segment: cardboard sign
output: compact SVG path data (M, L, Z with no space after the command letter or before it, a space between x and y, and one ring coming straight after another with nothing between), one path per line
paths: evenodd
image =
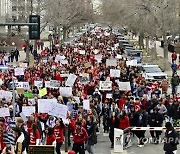
M75 81L77 77L76 75L72 74L70 74L65 84L67 86L73 87L71 86L73 86Z
M42 97L46 95L47 94L47 90L48 89L44 88L40 90L39 91L39 96Z
M60 95L65 97L69 97L72 96L72 87L60 87L59 92L60 90Z
M38 89L43 87L43 81L34 81L34 86L37 86L38 88Z
M88 100L83 100L83 109L88 110L90 109L90 101Z
M112 66L116 67L117 65L117 60L115 59L107 59L106 62L106 67L111 66Z
M100 81L100 88L98 89L106 91L111 91L112 89L112 81Z
M120 82L118 84L119 86L119 90L124 91L131 91L131 89L130 82Z
M24 88L20 88L16 89L17 93L20 94L24 94Z
M60 81L56 80L50 80L50 87L53 88L59 88L60 86Z
M19 68L15 68L14 70L15 76L25 75L24 74L24 69L20 67Z
M49 113L47 114L51 113L52 107L53 106L55 106L52 104L57 103L57 99L38 99L38 113Z
M91 66L90 62L84 64L86 68L92 67Z
M52 111L52 115L63 119L64 121L67 117L68 109L66 105L56 103L56 105L55 103L52 109L53 113ZM53 109L54 107L54 111Z
M9 117L10 116L9 109L10 108L0 108L0 117Z
M118 77L116 78L120 77L120 70L116 69L110 69L110 76L113 77Z
M22 112L25 116L29 116L35 113L35 106L22 106Z

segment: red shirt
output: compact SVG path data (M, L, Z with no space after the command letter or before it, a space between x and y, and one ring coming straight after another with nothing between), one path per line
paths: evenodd
M62 143L64 140L64 136L63 131L64 133L64 128L60 127L62 126L57 126L57 124L54 128L54 132L57 144L58 143Z
M35 134L34 135L32 130L31 129L30 136L30 145L36 145L36 140L39 139L40 139L40 133L37 129Z
M86 142L88 138L88 134L86 130L84 130L86 129L82 127L79 129L75 129L74 133L73 134L73 140L75 144L84 144L85 140Z
M52 145L53 143L56 139L55 135L53 134L51 135L46 137L46 145Z
M130 126L129 121L129 117L127 116L125 116L124 119L120 119L119 128L120 129L124 130L125 129L129 127Z

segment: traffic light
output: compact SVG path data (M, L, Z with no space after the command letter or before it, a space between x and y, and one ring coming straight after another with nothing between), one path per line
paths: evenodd
M39 40L40 38L40 16L38 15L30 15L29 18L29 22L32 23L38 23L38 25L33 25L29 26L29 39L32 40Z

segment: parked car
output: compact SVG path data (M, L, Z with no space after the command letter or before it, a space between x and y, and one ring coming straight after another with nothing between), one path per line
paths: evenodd
M126 49L125 48L124 52L128 60L136 59L137 61L137 63L141 63L142 61L142 50Z

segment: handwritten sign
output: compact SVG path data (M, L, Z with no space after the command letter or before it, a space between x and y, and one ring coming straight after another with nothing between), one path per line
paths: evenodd
M50 87L53 88L59 88L60 86L60 81L56 80L50 80Z
M7 108L0 108L0 117L9 117L10 116L9 109Z
M116 69L110 69L110 76L113 77L118 77L116 78L120 77L120 70Z
M90 81L89 74L87 73L83 73L81 77L80 78L80 82L83 83L88 83Z
M72 87L60 87L59 92L60 90L60 95L65 97L69 97L72 96Z
M90 109L90 101L88 100L83 100L83 109L88 110Z
M136 66L137 64L137 59L132 59L134 60L126 61L126 65L129 66Z
M75 79L76 81L77 76L73 74L70 74L68 77L68 78L65 84L66 86L70 86L70 87L74 85Z
M111 66L112 66L116 67L117 65L117 60L115 59L107 59L106 62L106 67Z
M35 113L35 106L22 106L22 112L25 116L29 116Z
M54 110L51 108L55 105L52 104L57 103L57 100L55 99L38 99L38 113L48 113L49 114L53 112Z
M14 70L15 76L25 75L24 74L24 68L18 67L20 68L15 68Z
M38 89L43 87L43 81L34 81L34 85L38 87Z
M0 99L3 99L4 98L9 101L10 100L12 99L12 92L3 90L0 90Z
M118 83L119 87L119 90L124 91L130 91L131 90L130 83L131 82L120 82Z
M111 91L112 89L112 81L100 81L100 88L98 89L106 91Z

